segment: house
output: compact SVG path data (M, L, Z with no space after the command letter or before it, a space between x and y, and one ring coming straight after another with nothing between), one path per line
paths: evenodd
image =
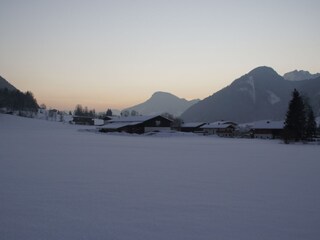
M114 118L110 120L102 127L100 129L101 132L123 132L141 134L149 132L161 131L170 130L172 121L160 115L157 115L153 116L134 116Z
M73 116L73 121L72 119L71 123L82 125L94 125L94 119L92 117L82 116Z
M204 125L199 128L202 129L205 135L217 135L223 137L232 137L235 135L235 131L237 127L237 124L233 122L227 121L216 121L218 122L209 123Z
M271 139L280 138L282 134L284 126L284 121L276 121L264 120L262 121L254 122L252 126L252 130L253 136L254 138Z
M115 117L109 116L105 116L101 119L105 122L103 123L106 124Z
M185 123L181 124L180 131L185 132L199 132L203 130L199 128L206 124L207 123L199 122L191 122L189 123Z

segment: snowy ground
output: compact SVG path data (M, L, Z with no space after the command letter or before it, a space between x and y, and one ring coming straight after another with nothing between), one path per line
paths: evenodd
M113 240L134 239L171 239L175 240L216 239L220 240L229 239L243 240L272 239L287 240L302 239L320 239L320 147L315 145L284 145L278 141L180 136L174 137L136 136L120 136L78 131L82 127L47 121L22 118L0 114L0 239L34 240L41 239L109 239Z

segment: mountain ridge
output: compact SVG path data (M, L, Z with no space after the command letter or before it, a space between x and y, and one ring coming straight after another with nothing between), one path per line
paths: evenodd
M241 123L267 119L274 120L283 120L288 106L288 103L291 98L291 94L294 88L301 90L303 95L307 95L310 99L310 103L314 106L314 110L318 114L320 107L317 103L320 102L320 78L312 79L314 80L291 81L286 80L270 67L263 66L254 69L232 82L231 84L199 102L188 109L181 115L182 119L187 122L197 122L202 121L209 122L221 120L231 120Z
M151 97L144 102L124 109L123 108L122 112L127 111L132 111L132 110L136 111L140 114L145 115L155 115L164 113L168 113L173 115L176 116L180 116L185 110L199 101L199 99L194 99L189 101L183 98L180 98L176 96L171 93L162 91L155 91L151 96Z
M299 70L295 70L284 74L283 77L286 80L293 81L297 81L313 79L320 77L320 73L311 74L309 71Z

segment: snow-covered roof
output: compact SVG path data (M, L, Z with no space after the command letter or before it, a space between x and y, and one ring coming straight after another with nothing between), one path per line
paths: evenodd
M125 123L132 122L140 122L138 123L144 122L153 118L157 117L159 115L154 115L152 116L134 116L122 117L114 118L108 121L109 122L115 123L118 122L127 122Z
M194 127L198 127L205 124L206 123L200 122L191 122L189 123L185 123L180 126L182 127L186 127L184 128L190 127L190 128Z
M218 122L209 123L202 126L199 128L206 129L221 129L226 128L230 126L233 126L234 124L233 122L225 121L216 121Z
M131 126L136 125L142 123L140 122L115 122L113 123L109 123L104 125L103 128L110 129L117 129L127 126Z
M283 129L284 127L284 121L276 121L264 120L262 121L254 122L252 126L252 129Z
M94 125L103 125L104 123L105 122L101 119L94 118L93 121L94 119Z

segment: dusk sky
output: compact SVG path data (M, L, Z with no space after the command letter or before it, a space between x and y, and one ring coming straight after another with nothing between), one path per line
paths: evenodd
M0 0L0 75L22 91L32 91L40 104L45 103L48 107L71 111L78 103L100 111L109 108L124 108L143 102L156 91L167 91L185 99L204 98L228 85L234 80L256 67L263 65L273 67L280 75L293 70L308 70L312 73L320 72L320 0L294 1L240 1L168 0L150 1L119 0L115 1L100 0L37 0Z

